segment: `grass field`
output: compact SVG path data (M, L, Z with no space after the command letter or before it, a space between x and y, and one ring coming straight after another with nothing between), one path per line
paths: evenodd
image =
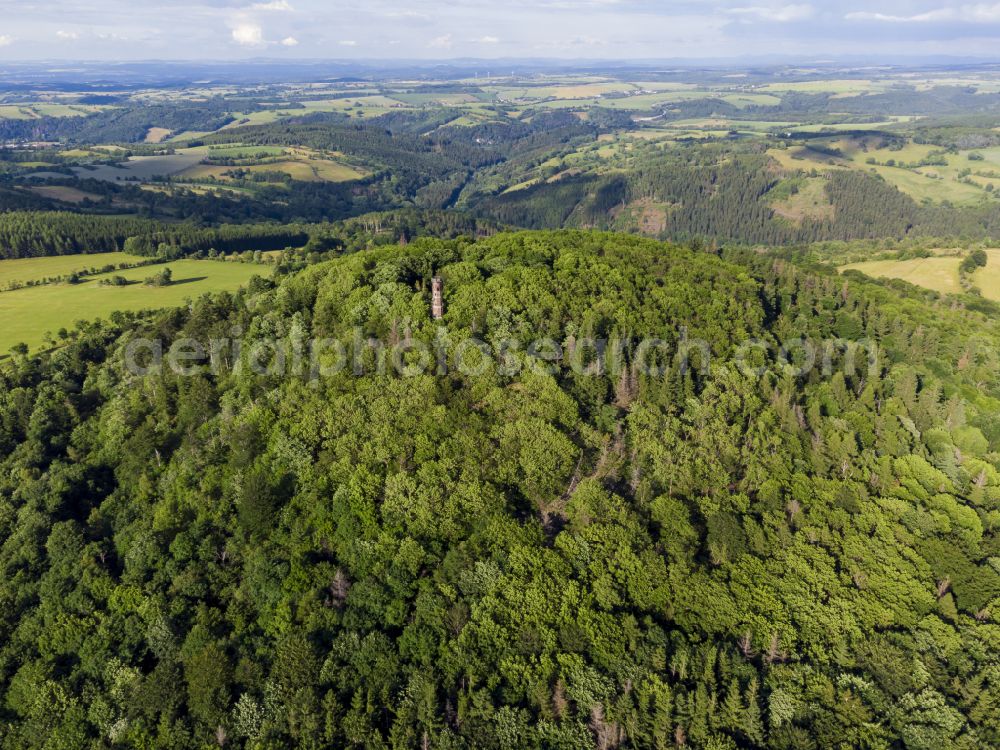
M28 107L16 105L4 105L0 107L0 119L13 120L37 119L37 115Z
M780 97L768 94L726 94L721 97L723 101L729 103L738 108L744 108L752 106L773 106L781 103Z
M145 138L145 142L150 143L161 143L168 137L171 135L172 131L168 129L159 127L151 127L148 131Z
M796 128L793 130L800 132L816 133L846 131L869 131L882 130L891 126L896 125L901 122L908 122L915 118L897 117L881 121L868 123L845 122L841 123L804 125Z
M776 215L799 225L806 219L832 219L835 214L835 208L830 202L825 190L826 181L822 178L808 178L798 186L797 192L775 190L778 192L785 192L789 194L779 196L772 205Z
M853 96L882 91L888 88L888 84L867 80L820 80L799 82L777 83L770 84L760 87L759 91L768 92L832 93L844 96Z
M797 124L792 122L735 120L723 118L701 118L697 119L673 120L662 127L669 129L700 129L717 130L721 129L753 132L754 133L764 133L781 129L785 130L794 128Z
M235 185L219 184L206 185L194 183L174 182L170 184L163 184L153 183L139 185L140 189L149 192L156 192L169 195L185 190L190 191L198 195L211 195L230 198L244 196L254 196L255 190Z
M247 284L253 275L269 275L269 269L253 264L200 260L182 260L166 264L173 272L174 284L160 288L143 286L142 280L157 273L163 266L152 266L114 272L136 283L121 287L101 286L97 283L103 276L92 277L77 285L65 284L33 287L0 293L0 318L6 322L0 330L0 353L6 353L15 345L23 342L35 349L44 343L46 333L72 327L77 320L106 318L115 311L136 311L174 307L206 293L236 289ZM85 256L92 259L99 256Z
M295 180L305 182L340 182L354 180L363 177L365 173L350 166L323 159L296 158L272 162L265 164L240 167L197 164L186 169L177 175L182 178L193 179L213 179L223 182L229 181L228 173L238 169L253 173L270 172L280 172L288 174Z
M73 187L67 186L34 186L27 189L32 192L44 197L68 203L76 204L81 203L85 200L97 201L101 200L101 196L83 191Z
M894 260L872 261L844 266L841 271L856 270L875 278L887 278L902 279L915 285L943 293L960 294L962 290L959 279L959 267L962 260L958 257L932 257L898 261ZM997 261L997 270L1000 271L1000 257Z
M373 117L384 114L393 109L405 109L410 107L397 99L381 95L360 95L356 97L324 100L308 100L300 102L293 108L264 110L252 112L231 113L236 119L222 128L222 131L249 125L263 125L294 117L300 117L311 113L328 112L352 113L356 116L365 117ZM197 134L192 133L184 135L187 139Z
M626 93L637 89L632 84L621 82L568 82L564 84L537 86L507 87L485 87L484 90L496 94L502 98L510 101L527 102L545 99L570 100L580 100L594 98L611 93Z
M444 106L458 106L475 103L479 101L476 97L471 94L461 93L443 93L439 94L427 93L415 93L413 94L393 94L392 99L396 100L402 103L415 106L435 105Z
M959 205L972 205L981 202L986 195L985 191L977 187L963 183L951 178L950 169L941 167L926 168L918 171L891 167L875 166L870 168L889 182L918 201L927 200L939 202L947 200Z
M802 147L794 147L787 149L768 149L768 155L780 164L782 168L791 171L802 170L807 171L820 166L849 168L845 162L833 158L823 153Z
M73 255L7 260L0 260L0 289L5 289L11 282L24 283L60 276L93 268L101 268L108 265L118 265L126 263L136 263L149 259L124 253L115 252L81 255Z
M214 131L183 131L171 136L165 140L165 143L175 143L182 144L182 142L187 141L194 140L211 134Z
M231 158L235 159L269 157L278 156L287 153L288 149L276 146L257 146L249 145L234 144L222 146L209 146L206 155L211 158Z
M973 283L980 291L983 297L1000 303L1000 249L987 249L988 261L987 266L977 271L973 277Z
M843 141L838 145L850 158L856 168L872 170L916 200L947 201L960 205L975 205L987 198L988 194L983 188L990 180L982 180L982 187L962 182L960 176L963 169L982 167L991 168L998 164L994 160L1000 157L993 149L983 150L984 162L969 162L968 153L943 154L939 147L910 143L898 150L872 148L875 139L863 139L859 141ZM935 155L947 161L947 165L939 165L909 168ZM879 163L872 165L867 163L870 158ZM887 166L892 161L897 166Z
M193 150L188 151L179 151L174 155L132 157L123 166L98 165L88 169L74 168L79 177L111 181L122 180L148 180L156 177L176 174L198 163L203 157L203 153Z
M30 104L4 105L0 106L0 119L37 119L43 117L79 117L108 108L99 106L55 103L34 103Z
M955 205L970 206L996 199L986 189L987 185L1000 186L1000 149L989 148L976 151L984 158L980 161L969 161L969 152L947 153L938 147L908 142L900 149L878 148L882 136L849 137L832 135L830 139L822 139L816 144L836 148L841 155L832 155L804 146L793 145L787 149L770 149L767 153L788 171L807 171L821 165L827 168L845 168L874 173L918 202L929 201L939 203L947 201ZM919 166L922 162L942 160L947 163Z

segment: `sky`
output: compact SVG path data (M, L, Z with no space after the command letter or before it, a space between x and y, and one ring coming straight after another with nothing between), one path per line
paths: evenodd
M354 0L0 0L0 60L232 59L253 58L316 59L427 59L480 58L652 59L787 56L814 59L856 56L950 56L1000 58L1000 2L970 3L911 0L827 0L812 2L771 2L763 0Z

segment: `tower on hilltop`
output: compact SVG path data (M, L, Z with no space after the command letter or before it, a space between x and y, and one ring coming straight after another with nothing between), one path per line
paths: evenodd
M443 288L443 280L439 277L435 276L432 280L432 303L431 310L433 319L438 320L442 319L444 315Z

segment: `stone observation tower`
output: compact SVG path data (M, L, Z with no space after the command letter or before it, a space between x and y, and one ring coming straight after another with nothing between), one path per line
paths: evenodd
M434 277L432 281L432 305L431 310L433 319L438 320L442 319L444 314L443 289L443 280L439 277Z

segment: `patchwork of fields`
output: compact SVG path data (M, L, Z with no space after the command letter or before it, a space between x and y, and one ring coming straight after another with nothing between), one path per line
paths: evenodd
M147 183L169 178L179 182L205 180L227 183L238 182L240 173L253 181L272 182L282 175L289 179L305 182L341 182L361 179L369 174L366 170L328 155L301 148L246 146L236 144L231 146L179 148L168 154L135 156L116 164L95 164L72 167L74 172L80 178L117 182L125 181ZM86 199L99 200L100 196L93 195L72 187L57 185L39 185L26 188L37 194L67 203L79 203ZM107 153L100 151L73 151L74 155L85 157L91 155L106 160ZM34 175L36 179L63 179L64 175L52 172L41 172Z

